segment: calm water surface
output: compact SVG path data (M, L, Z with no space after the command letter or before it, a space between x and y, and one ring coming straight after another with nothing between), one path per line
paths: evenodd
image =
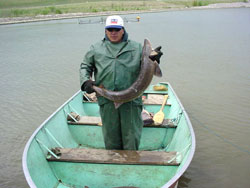
M154 79L154 83L161 81L169 81L172 85L190 116L196 134L197 148L193 161L181 180L179 186L193 188L230 187L249 188L250 182L250 96L250 9L236 9L204 10L167 12L159 13L141 14L141 23L125 23L130 38L142 43L144 38L149 38L154 46L162 45L164 54L161 64L164 75L163 79ZM36 129L46 118L79 89L79 81L78 70L84 54L92 43L102 39L104 33L103 24L78 24L76 19L0 26L0 103L1 107L0 120L0 188L7 188L14 187L23 188L28 187L22 171L21 157L24 147L29 138ZM138 15L126 15L127 18L134 18ZM90 18L97 20L101 18Z

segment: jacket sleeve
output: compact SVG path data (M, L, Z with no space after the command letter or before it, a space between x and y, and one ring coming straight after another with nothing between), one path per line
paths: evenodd
M80 66L80 71L79 69L80 77L80 86L83 91L83 86L84 82L85 82L90 79L92 78L92 73L93 75L95 65L94 60L94 49L92 45L90 49L85 55L83 61Z

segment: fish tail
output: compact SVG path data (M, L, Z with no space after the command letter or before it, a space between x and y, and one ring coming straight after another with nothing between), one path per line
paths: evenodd
M158 63L155 61L154 62L155 66L155 70L154 75L158 77L162 77L162 72L160 68Z

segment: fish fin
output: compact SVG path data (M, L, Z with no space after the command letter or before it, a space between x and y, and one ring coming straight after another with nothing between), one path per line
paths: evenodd
M115 109L117 109L124 103L115 102L114 101Z
M155 66L155 70L154 75L158 77L162 77L162 73L158 63L155 61L154 60Z

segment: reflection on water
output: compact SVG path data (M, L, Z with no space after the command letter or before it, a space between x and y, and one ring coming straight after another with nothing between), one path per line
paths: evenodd
M197 141L197 149L193 161L179 183L179 187L205 188L218 187L250 187L248 178L250 173L250 156L246 151L250 151L250 125L250 52L250 10L246 9L239 9L203 10L167 12L160 13L142 14L140 22L125 23L130 38L142 43L144 38L149 38L154 47L161 45L164 53L160 66L163 70L164 77L160 79L153 79L154 83L161 81L170 81L189 115L195 130ZM0 101L1 105L0 124L0 146L2 153L0 159L0 187L27 187L22 171L21 160L23 149L28 139L40 124L67 99L75 93L79 88L78 70L84 54L92 43L102 39L104 32L104 24L78 24L78 19L0 26L0 55L1 59L0 80ZM125 15L129 19L133 19L138 15Z
M191 180L191 179L186 176L186 173L189 173L187 172L185 173L184 174L180 179L179 182L178 187L184 187L182 188L187 187L188 187L189 183Z

